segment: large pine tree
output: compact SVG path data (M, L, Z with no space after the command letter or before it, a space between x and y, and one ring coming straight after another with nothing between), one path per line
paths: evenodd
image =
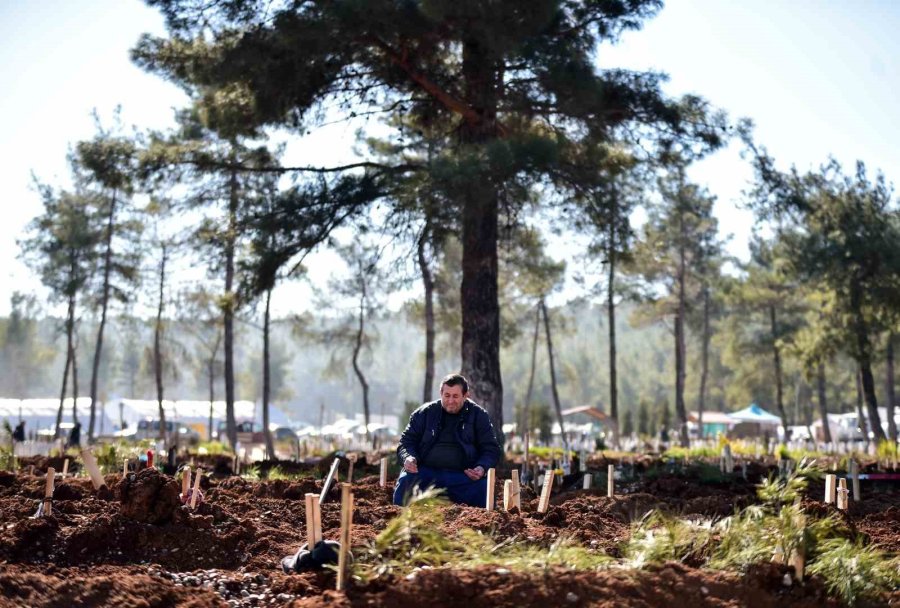
M687 140L704 145L718 144L717 130L708 123L704 103L695 97L672 103L660 93L661 75L599 69L593 60L599 44L639 27L661 7L659 0L536 0L527 2L468 0L395 1L385 0L312 0L300 3L239 0L212 4L204 0L147 0L166 15L169 38L143 37L133 54L140 65L213 98L227 96L245 100L249 119L261 125L289 126L303 133L327 107L341 109L346 116L398 110L421 117L453 134L455 145L429 167L436 186L444 190L459 216L463 249L461 297L462 326L461 371L469 377L475 398L487 407L499 434L502 423L503 393L499 361L500 327L497 248L500 222L522 202L521 192L540 181L571 193L596 177L596 157L588 153L625 126L633 134L643 125L655 125L651 138L665 146ZM341 169L366 171L369 179L418 169L410 166L392 167L365 161ZM304 210L299 209L293 218L303 232ZM333 205L348 204L331 193ZM373 198L383 194L378 187L369 189ZM355 195L353 203L370 203Z

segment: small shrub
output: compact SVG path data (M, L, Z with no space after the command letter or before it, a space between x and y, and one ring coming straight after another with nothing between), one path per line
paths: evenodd
M860 600L877 598L881 593L900 587L900 572L897 561L891 561L881 552L871 547L866 547L859 540L853 541L843 538L834 538L822 541L819 548L820 552L814 562L809 566L808 571L823 578L829 591L850 606L856 605Z
M712 525L710 521L695 521L673 517L656 511L652 511L641 519L633 530L631 537L624 546L623 553L633 567L642 568L646 565L668 561L685 561L688 557L702 554L711 539Z

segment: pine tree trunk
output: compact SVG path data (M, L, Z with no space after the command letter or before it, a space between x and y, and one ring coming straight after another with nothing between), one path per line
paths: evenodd
M75 304L75 296L70 294L68 305L67 316L65 324L67 340L66 357L64 368L60 398L53 438L58 440L64 411L64 402L68 386L68 376L71 363L71 355L72 351L71 342L71 329L74 324Z
M215 340L207 364L208 383L209 411L208 441L213 441L214 425L214 411L215 389L215 359L221 340L221 335L217 329Z
M703 416L705 409L706 391L708 375L710 333L710 295L708 286L704 285L703 292L703 317L701 353L701 368L700 383L698 399L698 432L700 440L704 438L704 433Z
M826 443L831 443L833 440L830 429L827 412L826 382L825 379L824 365L820 362L817 367L817 384L819 412L823 425L823 438Z
M683 216L679 215L680 231L677 285L678 295L678 302L675 320L675 353L676 375L676 388L675 403L680 429L680 443L682 447L689 448L690 442L688 431L687 415L684 397L684 390L686 377L685 360L685 339L684 320L686 312L686 296L685 292L686 272L685 233Z
M422 403L428 402L433 399L433 388L435 368L435 354L434 350L435 334L434 299L434 282L429 264L426 258L425 251L427 242L431 237L430 221L426 220L426 224L419 239L417 248L418 260L424 288L425 306L424 315L426 335L425 354L425 372Z
M531 364L528 384L523 409L523 418L524 418L522 430L524 441L524 452L525 456L524 460L523 473L526 477L529 469L528 464L528 456L530 447L531 401L532 397L536 367L536 359L541 317L541 309L539 305L534 308L536 313L531 358Z
M551 386L555 409L560 427L564 449L568 454L568 440L566 434L564 421L558 393L554 357L549 316L545 301L541 297L540 305L543 312L545 332L551 380Z
M95 418L98 388L98 378L103 344L103 340L107 317L110 287L110 280L112 261L112 243L117 194L115 189L112 194L107 224L106 245L104 256L103 277L101 308L101 316L97 336L93 362L90 390L90 413L88 429L88 443L93 445L94 439Z
M71 364L73 395L72 413L73 423L78 422L77 408L78 388L78 377L77 354L77 335L74 335L72 341ZM75 332L74 323L73 324L73 332Z
M500 362L500 311L498 295L498 241L499 195L497 186L489 179L479 177L466 182L461 198L462 248L461 314L462 318L461 362L462 373L468 378L473 399L481 404L490 415L498 441L503 445L503 389ZM465 82L464 94L467 105L477 113L479 120L466 120L459 126L459 137L462 145L482 145L497 138L497 97L501 84L498 75L499 61L488 53L488 46L473 37L463 42L462 70Z
M154 332L154 370L160 427L159 432L159 437L165 444L166 440L166 424L165 411L163 405L164 397L163 374L162 346L163 319L165 304L164 293L167 258L167 246L163 244L161 250L161 255L159 271L158 300L158 306ZM177 429L174 430L177 438Z
M892 442L896 443L898 439L898 431L894 413L896 405L895 400L894 361L894 333L889 331L887 339L886 366L886 412L888 427L888 435Z
M777 343L778 333L777 319L774 305L769 304L769 312L770 328L772 339L773 361L775 378L776 398L776 406L782 421L784 432L782 443L785 443L789 438L789 424L783 400L783 384L781 358L780 348Z
M224 370L226 413L226 425L228 440L232 450L236 450L237 434L234 405L235 399L234 356L234 326L235 295L233 289L235 270L235 255L238 203L238 183L236 171L232 171L230 179L227 235L225 239L225 287L224 320Z
M263 417L263 429L266 445L267 459L275 459L275 451L271 431L269 427L269 406L271 387L270 362L270 307L272 290L271 288L266 291L266 302L264 315L263 366L263 393L262 397Z
M861 378L862 376L861 368L858 365L856 376L855 374L856 388L856 410L858 421L858 427L862 434L862 437L867 445L869 441L869 430L866 418L864 414L863 407L864 398Z
M362 388L364 421L366 429L366 433L367 441L370 437L369 429L370 419L369 385L359 365L359 355L363 347L365 326L364 324L366 301L366 288L364 280L362 283L362 293L360 297L358 321L358 329L352 357L352 366Z
M872 350L868 328L860 303L861 288L855 284L850 287L851 307L855 318L854 322L857 344L857 353L861 376L863 393L869 418L869 426L875 441L880 442L886 440L886 436L882 427L877 407L877 401L872 370L871 357Z
M617 449L619 445L619 438L617 372L616 337L615 314L615 277L616 265L615 218L617 214L614 206L612 218L609 223L608 244L607 256L608 260L608 283L607 306L609 349L610 412L613 436L613 444Z

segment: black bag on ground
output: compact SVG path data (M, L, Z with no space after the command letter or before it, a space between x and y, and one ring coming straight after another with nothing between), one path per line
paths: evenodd
M284 557L281 563L283 569L285 573L297 572L320 569L327 564L337 564L340 547L339 542L327 540L321 540L313 547L312 551L308 550L308 543L303 544L295 555Z

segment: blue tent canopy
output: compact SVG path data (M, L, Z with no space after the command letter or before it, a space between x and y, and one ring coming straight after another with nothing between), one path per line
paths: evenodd
M740 411L729 414L730 418L737 421L744 422L752 422L764 424L771 424L776 425L782 422L780 418L768 412L755 403L752 403L750 406Z

